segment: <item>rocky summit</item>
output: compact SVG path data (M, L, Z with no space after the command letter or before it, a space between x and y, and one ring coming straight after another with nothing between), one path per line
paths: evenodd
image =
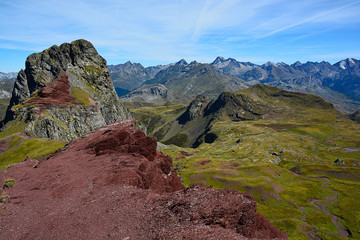
M172 166L171 157L156 151L156 139L147 136L140 130L135 129L135 120L124 120L101 128L73 141L46 160L40 162L30 158L9 168L1 173L1 180L0 239L168 239L287 239L287 235L273 227L269 221L256 212L256 201L249 195L230 189L215 189L198 185L185 189Z
M25 70L21 70L18 74L4 121L2 123L2 131L16 125L19 130L23 130L37 137L68 140L73 139L100 127L120 119L130 118L129 112L119 102L111 80L106 60L99 55L93 45L85 40L78 40L71 43L65 43L59 46L55 45L39 53L32 54L27 58Z

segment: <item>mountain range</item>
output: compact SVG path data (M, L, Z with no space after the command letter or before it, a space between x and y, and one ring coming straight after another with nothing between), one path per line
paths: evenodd
M262 83L281 88L285 90L295 91L317 95L334 104L336 108L345 113L352 113L360 108L360 61L355 59L349 58L334 64L326 62L309 62L303 63L297 62L290 65L283 63L279 63L275 64L270 62L262 65L258 65L248 62L239 62L232 58L226 59L218 56L211 64L204 64L193 62L189 64L184 60L169 65L144 68L141 64L129 62L111 67L110 73L115 84L122 82L125 89L120 96L124 101L130 101L132 100L154 102L155 98L160 104L168 101L188 104L196 95L202 94L209 98L213 98L217 96L223 91L236 91L258 83ZM124 96L121 96L128 91L134 91ZM129 74L129 69L131 69L131 74ZM206 83L202 79L206 79Z
M304 63L296 62L290 65L283 63L274 63L270 62L260 65L249 62L240 62L232 58L217 57L211 64L204 64L195 62L188 63L184 60L166 65L144 67L139 63L133 63L129 61L123 64L109 65L108 68L117 94L125 101L132 101L132 100L162 104L169 101L187 104L197 95L202 94L209 98L217 97L223 91L236 91L256 84L261 83L287 90L313 94L321 97L327 101L333 103L336 108L345 113L352 113L360 108L360 61L352 58L345 59L334 64L327 62L308 62ZM10 92L8 88L0 84L1 95L2 99L8 97ZM11 85L6 79L14 79L15 73L1 73L2 78Z

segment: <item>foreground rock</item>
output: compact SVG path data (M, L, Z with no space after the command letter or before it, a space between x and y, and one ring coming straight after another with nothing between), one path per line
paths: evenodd
M136 122L129 120L112 124L71 142L63 149L46 160L39 163L36 159L29 159L12 167L1 173L1 187L7 179L7 185L1 191L0 228L0 239L202 239L245 239L249 238L286 239L286 234L275 229L268 220L256 213L256 202L251 196L229 189L216 190L209 187L193 186L185 190L172 166L171 158L156 151L156 140L133 128ZM14 186L8 186L15 181Z
M19 131L26 131L37 137L55 139L70 140L83 135L100 127L122 119L131 118L130 114L126 108L119 103L118 98L111 80L105 59L100 56L92 44L85 40L78 40L71 43L65 43L59 46L54 46L39 53L32 54L26 59L26 69L20 71L15 82L9 106L4 121L0 124L4 130L16 124L23 126Z

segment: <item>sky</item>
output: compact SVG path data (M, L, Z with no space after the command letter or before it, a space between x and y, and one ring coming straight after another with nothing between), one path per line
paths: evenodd
M52 46L80 39L89 40L109 64L119 64L128 61L141 63L144 67L170 63L185 59L189 62L194 60L205 63L210 63L218 56L234 58L239 61L248 61L258 64L262 64L268 61L291 64L297 61L303 62L312 61L327 61L334 63L346 58L360 59L360 0L102 0L0 0L0 72L16 72L25 67L25 60L31 53L40 52Z

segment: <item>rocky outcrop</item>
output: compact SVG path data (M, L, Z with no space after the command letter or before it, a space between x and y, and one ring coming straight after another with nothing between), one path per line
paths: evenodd
M249 97L243 94L238 94L234 93L224 92L219 97L208 104L204 112L204 116L212 114L217 114L221 113L227 115L230 119L234 121L253 120L259 119L262 115L268 111L268 107L264 105L260 104Z
M135 124L134 120L124 120L101 128L69 143L66 147L40 163L32 158L8 168L5 172L0 172L0 186L6 186L1 190L0 227L0 239L174 239L287 239L286 234L275 229L268 220L256 213L256 202L252 197L234 190L217 190L209 187L193 186L185 190L172 166L172 161L170 157L156 151L156 140L147 136L141 131L134 128Z
M192 120L196 117L202 115L205 107L206 107L209 102L209 101L205 96L201 95L199 95L189 104L185 112L178 118L178 122L181 124L185 124L187 122Z
M168 94L168 90L164 85L160 84L156 84L148 86L145 87L141 87L135 90L120 98L121 101L132 102L132 101L143 102L147 102L157 104L164 104L169 101Z
M71 140L97 128L118 120L131 117L128 110L120 104L110 78L105 59L101 57L91 43L85 40L78 40L71 43L65 43L59 46L54 46L40 53L34 53L27 58L25 70L21 70L17 77L5 119L2 123L3 130L11 125L13 120L24 123L25 130L37 137L41 137Z
M360 123L360 110L358 110L352 114L348 115L349 118L354 121Z

